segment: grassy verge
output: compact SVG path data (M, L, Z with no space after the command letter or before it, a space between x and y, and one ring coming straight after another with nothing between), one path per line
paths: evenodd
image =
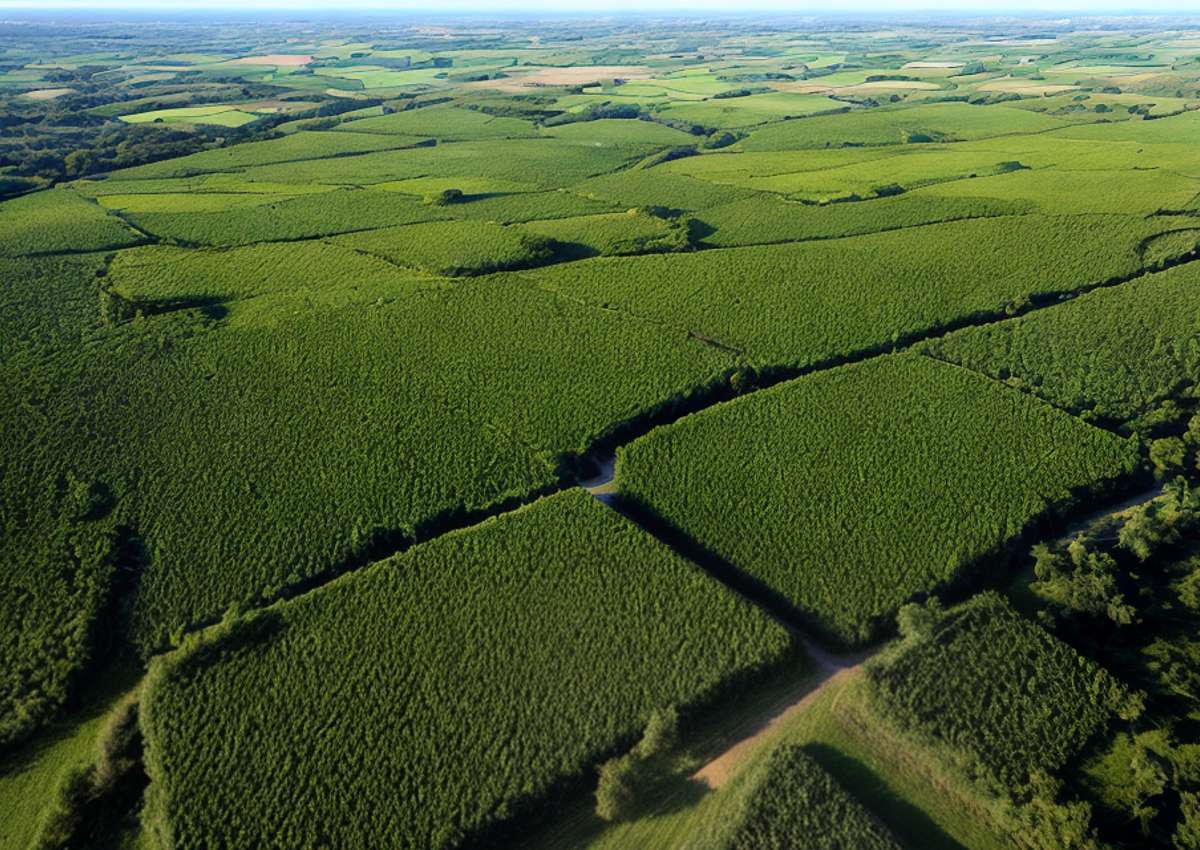
M647 847L675 850L700 846L752 780L756 768L781 742L799 743L859 801L883 821L905 845L913 850L1007 850L1009 844L986 826L990 804L962 781L934 764L927 754L889 729L866 707L862 672L854 669L832 679L817 690L802 708L789 714L755 742L717 791L691 779L697 769L736 740L756 732L763 719L801 697L814 678L799 671L785 671L765 688L748 696L685 736L672 776L650 792L639 817L625 823L605 824L593 813L591 798L581 799L558 813L549 826L522 844L522 850L640 850Z
M30 845L56 795L58 785L68 771L91 763L95 757L97 740L109 711L136 683L140 673L134 668L118 668L95 682L83 696L79 708L48 726L31 741L0 759L0 812L6 813L0 819L0 850L26 850Z

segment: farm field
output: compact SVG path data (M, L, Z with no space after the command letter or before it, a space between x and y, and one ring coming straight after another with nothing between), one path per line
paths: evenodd
M504 18L334 14L301 22L248 9L242 15L15 17L0 29L0 850L391 848L410 850L1199 850L1200 609L1200 18L849 19L741 16Z

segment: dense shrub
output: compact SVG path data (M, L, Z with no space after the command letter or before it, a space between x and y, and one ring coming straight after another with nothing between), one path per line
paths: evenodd
M899 649L867 668L873 694L884 713L906 731L944 748L963 770L992 790L1019 797L1027 793L1031 774L1055 772L1126 706L1130 695L1110 674L1014 611L995 593L986 593L944 614L928 638L906 641Z

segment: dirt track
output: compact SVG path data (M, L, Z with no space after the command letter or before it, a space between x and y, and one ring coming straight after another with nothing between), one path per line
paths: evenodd
M799 681L795 689L782 700L764 706L762 713L749 719L738 732L739 739L694 773L692 778L715 790L720 787L758 744L778 734L789 719L808 705L830 684L842 681L856 674L874 651L845 655L833 655L805 640L805 649L817 668L815 673Z

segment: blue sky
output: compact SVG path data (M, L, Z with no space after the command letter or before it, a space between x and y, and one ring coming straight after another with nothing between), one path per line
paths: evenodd
M1200 15L1200 0L1023 0L848 0L673 0L499 0L350 0L344 4L327 0L190 0L41 0L35 4L27 0L0 0L0 9L101 9L131 9L154 13L196 13L208 9L247 12L257 8L276 11L325 9L436 14L451 14L464 12L503 13L588 13L655 12L705 14L765 12L819 15L873 12L897 14L927 12L962 13L993 16L1009 13L1034 14L1143 14L1178 13Z

